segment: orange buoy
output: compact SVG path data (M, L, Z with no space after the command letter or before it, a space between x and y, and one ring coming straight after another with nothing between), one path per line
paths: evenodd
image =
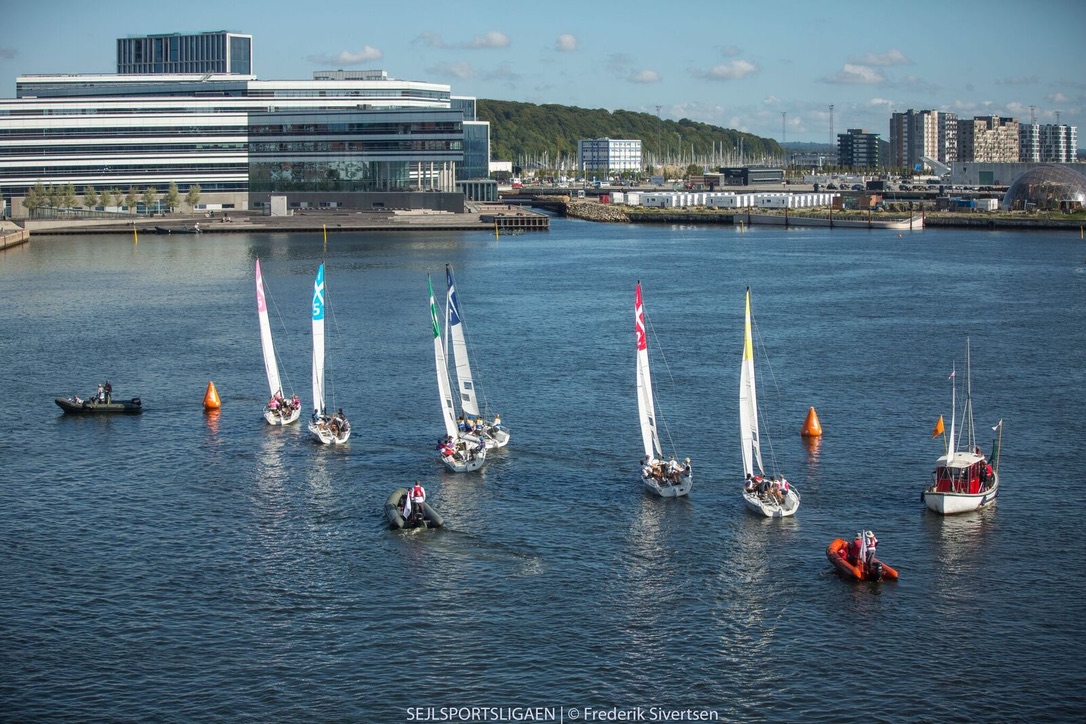
M805 423L802 430L803 437L820 437L823 433L814 407L810 407Z
M206 410L218 410L221 406L221 400L213 382L209 381L203 403Z

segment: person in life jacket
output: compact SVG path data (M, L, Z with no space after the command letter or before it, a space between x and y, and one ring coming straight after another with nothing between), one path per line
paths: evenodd
M411 491L411 501L414 507L419 508L426 499L426 494L424 489L420 482L416 480L415 484Z
M849 545L848 550L848 558L850 563L855 566L859 566L861 561L861 556L863 544L863 532L858 532L853 540Z
M869 567L874 566L876 550L878 540L872 530L867 530L864 534L865 565Z

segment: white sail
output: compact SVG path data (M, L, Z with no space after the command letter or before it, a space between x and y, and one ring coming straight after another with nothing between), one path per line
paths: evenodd
M760 448L752 333L750 291L747 287L746 296L745 327L744 346L740 380L739 411L744 472L748 475L755 473L755 462L759 476L764 474Z
M440 324L431 279L428 274L429 292L430 296L429 301L433 327L433 334L437 383L442 407L443 419L447 436L455 438L458 436L458 429L446 359L443 347Z
M325 413L325 384L324 380L325 350L325 332L324 328L325 302L324 263L319 266L315 280L312 311L313 358L312 363L312 384L314 407L321 415Z
M273 343L259 259L257 259L255 269L257 304L262 350L266 374L271 396L282 392L282 388Z
M644 455L654 459L660 459L662 452L657 430L647 347L647 337L644 319L641 284L637 282L635 298L635 330L637 349L636 355L637 363L637 396Z
M446 264L447 286L446 311L446 326L451 342L460 399L460 406L464 413L472 417L479 417L480 411L473 381L465 335L457 297L450 267Z

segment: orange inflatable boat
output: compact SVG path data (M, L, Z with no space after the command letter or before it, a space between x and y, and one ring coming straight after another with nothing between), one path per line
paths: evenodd
M826 555L839 574L850 580L863 581L898 580L898 572L893 568L875 558L874 566L869 567L860 562L857 566L850 562L848 554L849 542L839 538L834 540L827 546Z

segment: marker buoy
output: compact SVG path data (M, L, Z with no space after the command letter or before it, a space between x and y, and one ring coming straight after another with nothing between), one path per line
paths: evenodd
M203 403L206 410L218 410L221 406L221 400L213 382L209 381Z
M805 423L802 430L803 437L820 437L823 433L814 407L810 407Z

